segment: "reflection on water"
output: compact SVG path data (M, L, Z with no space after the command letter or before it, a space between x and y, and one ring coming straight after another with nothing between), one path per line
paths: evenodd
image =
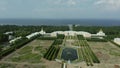
M61 58L67 61L69 60L72 61L78 59L77 52L75 49L71 48L67 48L63 49L63 50Z

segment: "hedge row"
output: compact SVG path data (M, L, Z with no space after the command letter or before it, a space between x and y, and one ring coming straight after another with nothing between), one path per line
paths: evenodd
M58 35L56 40L54 40L54 41L50 47L49 48L47 52L45 53L44 58L48 59L49 60L54 60L57 56L60 49L59 45L61 45L63 43L64 35Z
M54 60L57 56L58 53L60 49L60 47L58 45L57 47L51 46L47 52L44 56L44 58L48 59L49 60Z
M36 39L47 40L54 40L58 38L54 37L46 37L42 36Z
M62 44L63 40L61 39L58 39L54 40L55 41L51 44L54 45L58 45Z
M104 39L94 38L88 38L85 40L95 42L106 42L108 41Z
M50 46L48 50L44 56L44 58L48 59L49 60L53 60L57 57L58 51L59 53L60 47L56 44L59 44L59 42L55 40L51 46Z
M89 67L89 65L93 66L90 55L89 54L89 50L88 50L84 41L85 40L80 40L82 41L79 41L81 45L82 48L81 49L83 57L83 58L86 62Z
M120 48L120 45L111 40L110 42L114 44L115 45Z
M84 40L85 38L81 35L77 35L78 40Z
M58 34L57 37L57 39L64 39L65 35L61 34Z
M109 38L105 38L105 40L109 41L113 44L120 48L120 45L116 43L110 39Z
M93 52L89 45L88 46L87 40L83 39L85 37L77 36L79 40L79 46L81 46L81 50L83 57L83 58L86 62L89 67L89 65L93 66L92 62L96 63L100 63L100 62L96 56ZM81 39L82 39L82 40L81 41Z
M18 49L30 42L39 36L39 35L35 36L31 38L32 39L22 38L14 43L15 44L11 44L11 47L6 50L1 51L0 54L0 58L4 58L2 57L6 56L11 53L17 49Z

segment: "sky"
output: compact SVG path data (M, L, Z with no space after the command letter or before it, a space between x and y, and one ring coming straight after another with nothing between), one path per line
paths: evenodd
M35 18L42 19L120 19L120 0L0 0L0 18L30 18L37 19Z

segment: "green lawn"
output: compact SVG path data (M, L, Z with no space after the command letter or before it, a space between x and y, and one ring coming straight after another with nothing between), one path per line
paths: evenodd
M13 57L10 59L14 62L26 62L27 61L33 63L41 62L40 59L41 59L41 55L37 54L28 53L17 57Z
M7 64L1 63L0 66L0 68L15 68L16 65L11 64Z
M26 53L30 53L32 50L32 46L26 46L19 51L17 53L21 55Z
M44 40L35 40L26 45L22 48L13 53L6 59L4 60L6 61L10 62L8 61L17 62L22 62L35 63L39 63L43 61L39 60L43 57L47 50L48 49L44 48L45 47L40 45L44 45L47 44L48 45L47 41L44 41L44 42L45 43L41 43L39 42L43 42L43 41Z

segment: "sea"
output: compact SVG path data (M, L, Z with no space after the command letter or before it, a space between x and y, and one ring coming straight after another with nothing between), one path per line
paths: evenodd
M103 19L105 20L101 19L0 19L0 25L21 25L19 26L26 25L24 26L30 25L34 26L45 25L57 25L55 26L63 25L69 25L70 24L84 26L120 26L120 20L112 20L108 19L110 20L106 19L108 20Z

